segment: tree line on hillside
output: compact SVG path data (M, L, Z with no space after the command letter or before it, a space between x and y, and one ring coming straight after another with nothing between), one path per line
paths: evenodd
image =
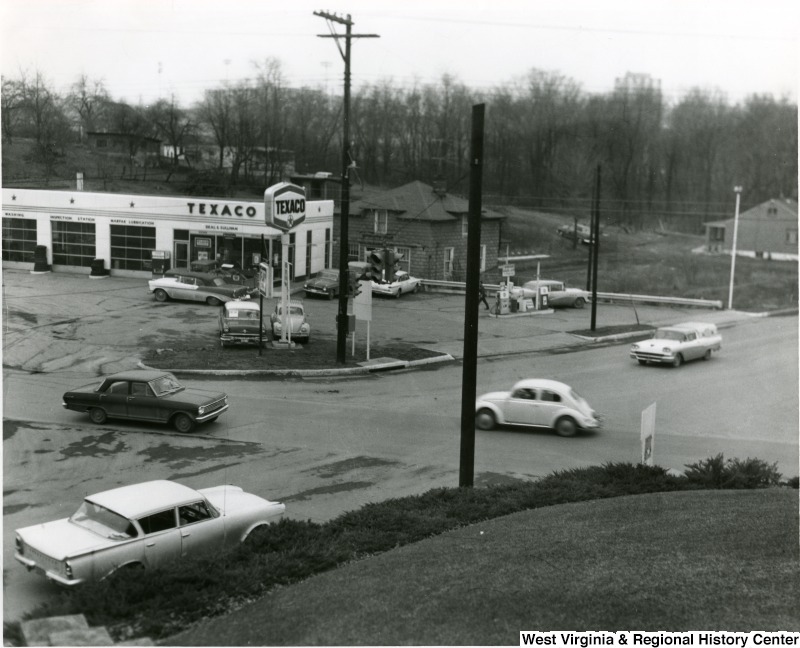
M694 89L673 102L667 101L658 82L647 75L629 73L617 80L612 92L587 95L575 81L560 74L533 69L528 74L487 91L474 90L446 74L437 83L398 87L389 79L362 87L353 94L350 111L354 181L388 187L414 180L444 180L450 192L468 194L472 105L486 103L483 185L484 202L518 206L584 217L590 212L597 166L601 171L602 212L605 222L633 228L657 225L698 232L703 221L730 217L735 185L743 186L744 204L757 204L771 198L797 198L798 114L795 102L754 94L734 106L717 90ZM256 65L253 78L208 89L194 106L184 107L173 95L146 106L112 100L103 82L81 75L64 95L57 94L40 72L2 81L2 138L7 143L19 136L34 139L37 159L51 169L63 148L95 130L159 139L175 154L165 162L175 170L188 168L227 188L252 186L254 191L286 179L287 172L341 171L343 100L319 88L288 86L277 58ZM215 152L202 168L194 153L204 147Z

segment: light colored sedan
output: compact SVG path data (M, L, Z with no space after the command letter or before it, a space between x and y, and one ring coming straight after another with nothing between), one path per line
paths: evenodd
M213 554L243 542L254 529L276 522L284 515L285 505L244 492L240 487L225 485L196 490L173 481L157 480L112 489L86 497L72 517L18 529L15 533L15 559L31 570L62 586L72 587L88 581L100 580L121 569L154 568L171 564L179 558L203 552Z
M549 280L533 280L525 283L520 287L512 288L512 296L521 293L523 298L533 298L542 288L546 289L547 305L554 308L561 307L583 308L586 303L590 301L590 295L588 291L576 288L568 288L563 281Z
M551 428L560 436L572 437L580 430L594 430L601 427L600 419L585 399L575 392L570 386L558 381L543 379L525 379L514 384L510 391L501 391L488 393L479 397L476 402L476 426L483 430L490 430L499 425L514 425L534 427Z
M406 271L398 271L391 282L384 281L380 282L371 281L371 289L373 294L388 296L398 298L404 293L416 293L419 289L421 280L411 276Z
M187 272L170 276L166 276L148 281L149 290L158 302L164 302L169 299L204 302L210 305L219 306L228 301L242 298L249 294L250 290L247 286L228 282L222 277L193 272Z

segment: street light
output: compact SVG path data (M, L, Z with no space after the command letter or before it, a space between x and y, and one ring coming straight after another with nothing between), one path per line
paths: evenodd
M742 190L742 186L735 186L734 190L736 194L734 226L733 238L731 254L731 266L728 305L728 309L731 310L732 306L734 279L735 266L737 246L738 222L740 201L740 195Z

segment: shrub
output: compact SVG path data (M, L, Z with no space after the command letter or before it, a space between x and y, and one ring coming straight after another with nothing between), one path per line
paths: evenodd
M777 463L769 464L762 460L753 458L725 460L721 453L714 457L686 466L685 476L690 482L705 488L724 489L741 489L764 488L781 484L781 474L777 470Z

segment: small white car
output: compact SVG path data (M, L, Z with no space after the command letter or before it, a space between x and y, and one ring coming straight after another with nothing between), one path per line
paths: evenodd
M670 364L674 367L680 366L683 362L698 359L710 360L713 351L720 351L722 338L714 324L698 322L685 322L683 323L658 328L654 333L652 338L632 345L630 351L630 356L643 365L650 363Z
M136 568L155 568L172 563L181 557L205 552L214 553L243 542L254 529L278 521L285 512L285 504L266 500L231 484L196 490L172 481L156 480L112 489L87 497L71 517L18 529L15 533L15 559L31 570L62 586L72 587L88 581L100 580L121 569Z
M411 276L406 271L397 271L394 276L391 282L384 281L380 282L371 281L371 289L373 294L398 298L404 293L416 293L419 289L421 280Z
M579 430L595 430L601 427L600 418L586 401L569 386L561 382L545 379L524 379L514 384L510 391L490 392L479 397L476 402L476 426L482 430L490 430L499 425L510 425L549 428L554 430L559 436L570 437L575 436Z
M287 338L290 334L292 341L308 343L310 339L310 335L311 327L307 320L303 303L298 300L290 300L288 305L287 314L288 329ZM279 340L282 336L284 323L283 310L281 302L278 302L270 318L273 337Z

